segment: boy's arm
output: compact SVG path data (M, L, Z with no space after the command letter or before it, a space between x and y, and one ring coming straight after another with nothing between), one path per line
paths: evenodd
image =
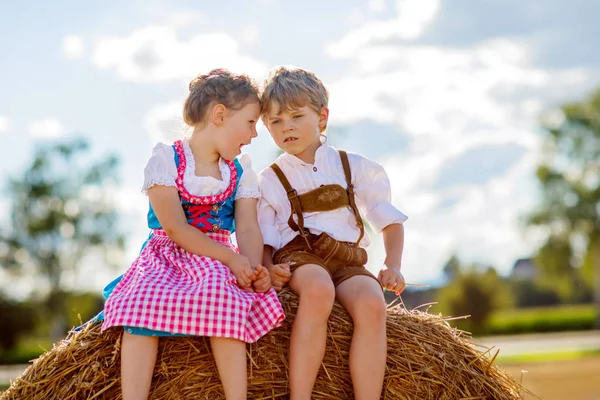
M240 253L248 258L254 268L262 263L263 253L263 237L258 224L257 213L257 199L253 198L242 198L235 201L235 213L236 235L237 243Z
M403 223L408 218L391 203L391 186L388 176L383 167L375 162L358 155L354 155L351 160L351 166L355 175L355 191L365 217L375 232L382 232L386 254L385 264L386 268L380 272L378 278L384 288L395 291L398 295L404 290L405 284L404 279L400 271L404 244L404 228Z
M404 244L404 228L403 224L394 223L385 227L382 231L386 256L384 263L387 269L380 271L378 278L384 288L396 292L397 295L403 291L406 285L403 276L401 272L402 256Z
M404 225L395 223L389 225L383 229L382 233L383 237L386 256L384 263L388 269L393 268L400 270L404 244Z
M273 249L274 248L269 245L265 244L264 246L263 253L263 265L268 268L269 267L273 265L273 258L272 260L273 253Z

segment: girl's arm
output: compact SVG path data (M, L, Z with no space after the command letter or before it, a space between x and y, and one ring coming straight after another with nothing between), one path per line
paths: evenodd
M188 252L209 257L220 261L228 265L236 255L232 250L214 241L199 230L190 225L187 220L180 201L177 189L173 187L167 186L155 185L148 189L148 196L153 209L163 229L171 239Z
M262 264L263 252L263 237L258 223L257 214L257 207L258 199L252 198L241 198L235 201L235 218L237 243L240 253L248 258L252 266L256 266Z
M264 234L263 264L268 270L271 276L271 282L273 287L276 291L280 291L291 278L290 266L286 264L273 264L273 258L274 246L280 240L276 222L276 214L275 210L269 203L265 196L262 196L259 202L258 214L259 222L259 226Z

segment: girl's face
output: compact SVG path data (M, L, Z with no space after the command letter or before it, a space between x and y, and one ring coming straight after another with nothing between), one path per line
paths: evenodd
M222 158L229 161L232 160L241 153L242 147L251 143L251 140L257 136L256 124L260 116L260 105L254 102L248 104L238 111L234 110L228 109L224 117L224 121L222 127L217 143L217 150Z

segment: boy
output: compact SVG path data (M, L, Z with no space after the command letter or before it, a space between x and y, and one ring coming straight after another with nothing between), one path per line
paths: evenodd
M387 175L381 166L357 154L346 154L328 145L324 133L328 119L328 93L322 82L311 72L296 68L280 67L272 71L265 83L261 116L276 144L284 153L271 166L260 173L261 198L259 202L259 222L265 241L264 264L270 271L273 286L279 290L289 281L290 288L299 295L300 300L290 339L290 395L292 400L310 399L315 380L325 352L327 321L336 298L353 318L354 330L350 353L350 371L356 399L380 399L386 364L386 307L382 287L399 293L406 287L400 269L404 238L403 222L408 218L390 203L391 191ZM386 252L385 267L376 279L366 268L368 239L364 232L360 209L375 231L382 231Z

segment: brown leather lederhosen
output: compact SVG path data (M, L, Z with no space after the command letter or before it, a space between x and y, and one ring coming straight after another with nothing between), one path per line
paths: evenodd
M320 265L329 272L335 286L355 275L364 275L377 279L364 267L368 259L366 250L359 246L360 241L364 235L364 225L355 201L354 186L351 181L351 172L346 152L339 150L347 185L346 189L337 184L325 185L300 195L292 187L282 170L275 164L270 165L286 191L292 210L288 222L291 229L300 234L272 255L275 264L288 263L292 271L302 265L311 264ZM303 212L325 212L333 210L348 206L354 213L360 233L357 243L339 242L324 232L318 235L313 234L304 227Z

